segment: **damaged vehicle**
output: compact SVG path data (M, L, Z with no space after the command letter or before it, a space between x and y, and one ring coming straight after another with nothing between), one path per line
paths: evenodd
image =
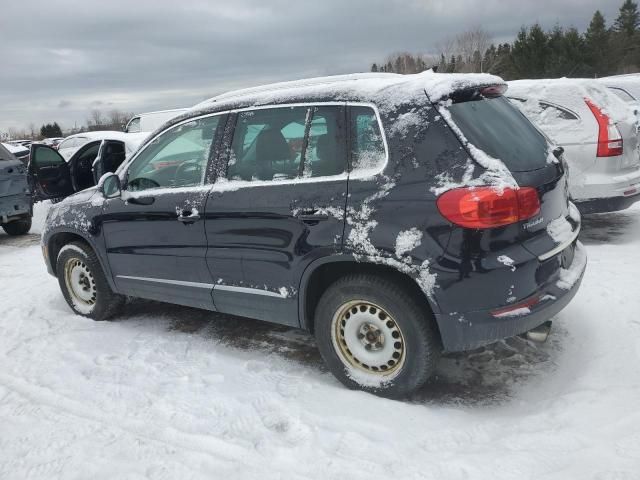
M345 385L390 397L402 397L422 386L434 371L441 352L467 350L533 330L544 338L549 319L562 310L577 292L586 266L586 253L578 241L580 214L568 200L566 166L561 149L553 150L544 137L503 95L507 85L498 77L485 74L440 74L428 72L417 75L363 74L304 80L228 93L203 102L157 131L115 174L104 174L97 186L70 197L50 209L43 234L43 252L48 271L56 277L66 300L75 313L99 321L116 315L128 296L169 302L302 328L314 333L319 349L331 372Z
M23 235L29 232L31 228L32 218L32 208L31 193L28 185L25 165L11 153L4 145L0 143L0 224L5 232L9 235Z
M88 132L82 137L81 144L66 156L53 146L40 143L31 144L31 154L28 167L29 181L33 189L34 201L51 200L58 201L74 193L96 185L100 177L107 172L114 172L124 162L125 158L135 151L148 134L128 134L120 132ZM75 147L67 147L67 151Z

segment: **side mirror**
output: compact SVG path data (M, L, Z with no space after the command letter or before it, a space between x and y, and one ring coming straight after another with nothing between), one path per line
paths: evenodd
M560 146L558 146L553 149L553 154L559 161L564 152L564 148Z
M102 194L104 198L115 198L121 196L121 186L119 177L115 173L107 172L100 179L98 183L98 191Z

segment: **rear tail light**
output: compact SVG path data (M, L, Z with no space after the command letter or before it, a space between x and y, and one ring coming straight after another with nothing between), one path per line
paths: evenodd
M598 132L597 157L605 157L618 156L623 154L623 139L617 127L606 113L588 98L585 98L585 102L595 117L598 124Z
M450 190L441 195L437 200L437 207L441 214L449 221L462 227L476 229L483 229L499 227L519 222L535 216L540 212L540 201L536 189L531 187L522 187L518 189L508 188L501 190L494 187L464 187Z

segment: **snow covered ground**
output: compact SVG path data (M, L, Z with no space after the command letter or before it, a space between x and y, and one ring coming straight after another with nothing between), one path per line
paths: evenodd
M445 356L435 379L408 401L392 401L344 389L324 368L310 336L282 327L152 302L133 302L125 315L112 322L94 322L72 315L60 294L56 280L46 274L36 235L18 240L0 235L0 479L189 479L193 478L270 479L336 478L347 479L572 479L623 480L640 478L640 287L640 206L626 212L586 218L582 239L587 246L589 264L582 288L572 303L555 320L550 341L538 346L516 338L470 353ZM46 206L35 213L40 219Z

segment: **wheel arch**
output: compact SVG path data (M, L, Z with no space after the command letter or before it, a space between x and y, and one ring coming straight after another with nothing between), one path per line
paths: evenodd
M48 234L46 243L43 248L46 249L46 256L47 266L50 273L55 276L57 275L56 268L57 258L62 247L70 243L77 241L84 243L95 252L105 275L106 280L113 291L117 293L108 264L103 256L103 252L98 248L94 239L77 230L65 229Z
M339 256L325 257L317 260L307 267L302 277L299 295L299 311L300 327L311 332L315 329L313 316L319 300L326 288L340 278L348 274L363 273L379 275L391 280L400 284L433 314L440 312L436 303L423 292L414 278L390 266L369 262L360 262L348 255L337 255ZM436 321L436 326L439 334L439 329Z

